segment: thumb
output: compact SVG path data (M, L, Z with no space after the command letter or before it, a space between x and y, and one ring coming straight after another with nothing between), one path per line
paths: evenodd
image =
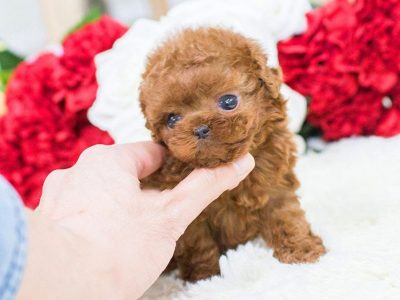
M182 234L186 228L210 203L221 195L224 191L235 188L252 170L255 165L254 158L249 154L247 154L235 162L213 169L196 169L191 173L179 184L171 191L170 199L172 199L168 205L168 207L180 230L179 234Z

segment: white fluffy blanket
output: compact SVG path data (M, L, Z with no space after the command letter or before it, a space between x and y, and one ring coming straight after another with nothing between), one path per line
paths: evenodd
M220 259L221 275L195 284L184 284L173 276L160 278L142 299L274 299L296 299L319 300L330 299L339 300L348 299L355 300L359 299L378 300L400 299L400 137L389 139L372 137L350 139L331 144L321 153L310 153L300 158L297 169L302 185L299 192L303 206L315 232L321 235L329 251L317 264L297 265L282 264L272 257L272 251L264 246L263 241L254 241L230 251Z

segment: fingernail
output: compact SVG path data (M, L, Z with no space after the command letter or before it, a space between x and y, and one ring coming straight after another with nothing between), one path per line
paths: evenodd
M240 177L241 176L246 175L254 168L255 164L255 162L253 157L251 154L247 153L246 155L239 159L233 162L233 164L238 171Z

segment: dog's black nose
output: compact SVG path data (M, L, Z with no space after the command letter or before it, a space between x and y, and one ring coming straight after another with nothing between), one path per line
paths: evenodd
M204 139L208 137L210 130L208 126L206 125L201 125L201 126L195 129L194 130L194 135L197 136L198 139Z

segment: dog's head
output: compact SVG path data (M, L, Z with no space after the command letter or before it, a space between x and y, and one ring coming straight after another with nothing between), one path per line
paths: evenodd
M168 41L151 55L143 79L140 96L141 106L147 120L147 126L152 132L155 140L165 145L174 157L195 167L214 167L220 164L232 161L252 149L273 130L274 124L285 119L285 104L279 94L280 82L276 73L266 66L266 58L259 46L254 42L238 34L222 29L199 29L197 30L186 30Z

